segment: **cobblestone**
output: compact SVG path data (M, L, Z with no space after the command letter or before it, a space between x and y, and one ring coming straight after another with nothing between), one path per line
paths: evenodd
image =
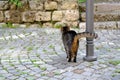
M80 39L80 45L77 58L77 63L68 63L66 59L66 56L65 51L62 44L60 31L59 29L47 28L16 28L14 29L0 28L0 80L120 80L120 75L119 71L115 71L120 68L120 63L116 64L118 65L113 65L108 62L111 60L119 60L120 58L120 38L119 40L120 34L120 30L96 30L94 31L98 33L99 37L98 39L94 40L95 46L95 55L99 56L98 57L98 60L93 62L89 62L83 61L83 57L85 56L85 43L86 45L85 39ZM74 29L78 32L84 31L85 30Z

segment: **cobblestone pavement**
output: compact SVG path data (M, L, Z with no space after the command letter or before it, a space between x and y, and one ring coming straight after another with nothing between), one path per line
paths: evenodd
M98 60L93 62L87 62L82 59L85 55L85 45L86 43L84 38L80 40L80 45L78 53L77 62L78 63L68 63L66 60L66 56L61 39L61 35L59 30L58 29L44 28L23 28L9 29L1 28L0 31L0 80L120 80L120 30L96 30L99 36L99 38L94 41L95 45L95 53L98 57ZM80 31L76 29L74 29L78 32Z

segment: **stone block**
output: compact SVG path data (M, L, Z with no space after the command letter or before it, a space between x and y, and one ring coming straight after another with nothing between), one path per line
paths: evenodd
M17 8L18 7L14 4L10 3L10 10L16 10Z
M117 28L116 23L115 21L110 21L108 22L96 22L94 23L94 27L97 29L116 29Z
M120 4L118 3L98 3L94 5L94 8L95 12L109 12L116 11L120 11Z
M32 24L28 27L36 28L41 27L39 24Z
M52 27L54 25L52 23L48 22L44 23L43 22L43 27Z
M76 28L80 26L77 25L79 25L78 21L74 21L70 22L65 22L68 26Z
M45 6L45 10L54 10L58 8L57 2L53 1L46 1L44 5Z
M3 11L0 11L0 21L1 23L4 19Z
M43 10L43 3L40 1L35 0L33 1L29 1L29 5L31 10Z
M34 22L35 20L35 11L25 11L27 12L23 12L22 15L22 21L25 22Z
M0 23L0 28L2 28L6 27L6 23L2 22L4 23ZM4 38L3 37L3 39L4 39Z
M59 28L63 26L64 26L68 25L64 22L56 22L54 25L55 28Z
M64 13L65 16L64 17L65 20L70 21L75 21L79 19L79 11L77 10L66 10Z
M86 23L84 22L80 22L79 25L80 30L81 29L85 29L86 27Z
M120 21L120 17L118 16L120 16L120 12L116 12L112 13L94 13L94 21L98 22L99 21ZM86 21L86 13L81 13L81 19L82 21Z
M12 11L5 11L5 21L9 22L8 21L10 22L19 23L21 22L21 15L20 11L14 10Z
M113 2L115 3L107 3L109 2L103 3L104 2L100 3L95 3L94 6L94 12L100 13L104 12L102 13L109 12L115 12L120 11L120 4L118 3ZM83 12L87 11L86 10L86 6L84 2L83 4L80 5L80 10Z
M28 0L23 0L21 1L22 5L21 7L17 7L19 11L23 11L21 12L28 10L29 10L29 5Z
M99 3L102 2L100 3L107 2L111 3L115 2L119 2L119 0L95 0L95 3Z
M54 24L55 25L53 26L58 28L59 27L66 26L75 27L79 27L79 22L77 21L60 21L62 22L57 22Z
M109 13L110 12L106 13L95 13L94 20L97 21L120 21L120 12L116 12L112 13L113 12Z
M118 24L114 21L111 21L107 22L95 22L94 24L94 28L97 29L116 29L117 28L116 24ZM79 24L79 28L81 29L85 29L86 28L86 24L87 23L83 22Z
M118 22L117 23L117 28L120 29L120 21Z
M9 8L9 6L8 1L0 1L0 10L5 10Z
M71 9L75 10L73 9L78 9L78 3L74 1L66 1L64 2L63 0L62 4L61 9L66 10L73 10Z
M36 21L50 21L51 19L51 12L42 12L40 11L36 13L35 18L36 16Z
M84 12L82 13L81 14L81 21L84 21L85 23L86 19L86 13Z
M52 20L55 21L61 21L63 18L63 12L61 11L54 11L52 15Z

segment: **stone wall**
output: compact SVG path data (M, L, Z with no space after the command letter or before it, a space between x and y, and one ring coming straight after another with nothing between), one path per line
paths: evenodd
M39 24L42 26L52 27L57 24L64 23L69 24L71 26L78 26L79 20L79 8L77 0L22 0L22 5L23 3L22 7L17 7L16 5L12 4L7 1L3 0L4 1L0 1L0 23L7 22L23 24L29 23L32 24L34 23Z
M111 3L116 2L120 2L120 0L93 0L96 2L94 3L105 2L111 2L109 3L113 2Z

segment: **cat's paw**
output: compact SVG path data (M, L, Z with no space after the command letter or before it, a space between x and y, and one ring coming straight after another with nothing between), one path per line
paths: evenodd
M71 62L71 59L68 59L68 62Z
M77 61L76 60L72 61L76 63Z

